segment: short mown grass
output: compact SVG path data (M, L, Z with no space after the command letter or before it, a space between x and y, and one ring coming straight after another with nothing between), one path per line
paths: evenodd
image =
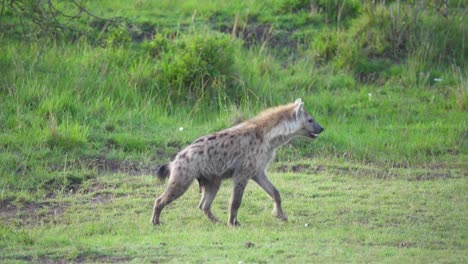
M153 199L163 191L163 186L152 176L129 176L125 174L108 174L84 181L74 189L56 193L52 197L24 204L17 201L3 202L1 233L2 262L38 261L43 262L64 260L82 262L200 262L209 263L232 262L239 263L322 262L380 262L384 260L391 262L449 262L458 263L466 261L466 198L463 191L468 187L466 172L459 170L445 171L446 178L431 169L399 169L399 177L383 179L378 177L389 172L365 166L358 168L343 164L309 160L298 164L296 168L282 168L283 172L271 173L271 178L281 192L289 222L281 223L271 215L272 203L266 194L252 182L247 188L239 216L242 228L230 228L225 223L212 225L197 208L199 198L198 187L195 183L184 196L163 211L161 226L155 227L149 224ZM225 181L215 202L213 210L223 221L227 221L231 182ZM412 178L412 175L427 175L427 178Z

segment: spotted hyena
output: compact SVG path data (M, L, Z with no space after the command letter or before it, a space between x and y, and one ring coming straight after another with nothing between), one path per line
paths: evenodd
M316 139L323 129L310 114L304 110L304 105L300 98L293 103L268 109L255 117L230 128L202 137L196 140L177 154L173 161L160 167L158 174L160 178L169 177L168 185L162 195L155 200L151 224L159 224L162 209L183 194L196 178L199 182L202 195L199 207L212 222L219 222L211 211L211 205L219 189L222 179L232 178L234 183L230 207L230 214L228 224L232 226L239 225L237 215L245 188L250 179L256 182L274 201L273 215L279 219L286 221L287 217L281 207L281 199L278 191L266 176L265 171L275 154L275 150L280 146L286 143L296 136L304 136Z

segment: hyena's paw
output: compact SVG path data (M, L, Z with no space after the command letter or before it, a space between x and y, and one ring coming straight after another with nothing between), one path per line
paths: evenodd
M288 220L288 218L286 214L284 214L279 217L277 218L280 220L284 222L287 222Z
M288 220L288 218L286 214L282 212L279 212L275 210L273 212L273 216L282 221L287 222Z
M160 224L159 220L154 217L153 216L150 222L152 225L160 225Z
M240 222L236 219L234 222L230 222L227 224L231 227L240 227L241 226Z

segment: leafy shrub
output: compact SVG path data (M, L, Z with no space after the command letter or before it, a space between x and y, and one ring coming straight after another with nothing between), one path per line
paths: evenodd
M156 65L156 73L155 77L158 84L161 88L166 90L167 94L176 98L183 98L191 100L197 100L205 96L209 97L224 94L228 94L235 96L234 90L235 86L234 79L236 79L237 72L233 66L235 62L236 41L229 36L218 34L212 34L180 35L176 37L170 35L166 36L157 34L153 40L145 46L147 52L154 57Z

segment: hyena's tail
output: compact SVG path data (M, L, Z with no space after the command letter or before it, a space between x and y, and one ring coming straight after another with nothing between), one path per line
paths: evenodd
M160 166L157 172L157 175L160 180L163 180L169 177L170 173L169 164L165 164Z

